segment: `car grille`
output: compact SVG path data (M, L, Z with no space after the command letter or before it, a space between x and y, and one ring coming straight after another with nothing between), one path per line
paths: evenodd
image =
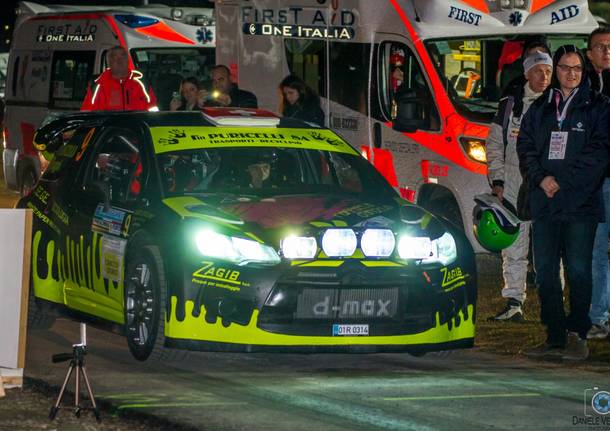
M359 319L378 320L395 318L398 308L399 294L398 288L362 288L356 289L344 288L342 289L303 289L297 298L296 319Z

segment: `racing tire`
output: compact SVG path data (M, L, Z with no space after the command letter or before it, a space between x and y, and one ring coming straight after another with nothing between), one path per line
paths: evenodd
M131 248L134 250L132 255L128 256L124 287L124 299L125 334L130 352L137 360L144 361L148 359L155 360L164 359L164 348L165 338L164 334L165 324L164 312L166 303L167 289L164 267L159 248L153 245L136 244Z
M28 297L28 322L27 324L29 329L38 330L47 330L51 328L55 321L56 317L53 315L46 312L38 303L34 295L34 288L31 282Z
M38 179L34 170L31 166L24 168L20 177L19 185L20 195L22 197L29 195L33 190L38 180Z

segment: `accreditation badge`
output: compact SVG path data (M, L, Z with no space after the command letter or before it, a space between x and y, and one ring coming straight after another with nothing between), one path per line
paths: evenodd
M561 160L565 159L565 155L567 146L568 138L568 132L560 131L554 131L551 135L550 143L549 148L549 153L548 160Z

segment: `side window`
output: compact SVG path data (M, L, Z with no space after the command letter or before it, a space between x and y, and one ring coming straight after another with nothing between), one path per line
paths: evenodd
M346 107L367 116L367 102L366 97L368 90L368 82L370 55L370 45L358 43L340 42L332 42L329 47L330 63L329 71L330 81L330 99Z
M16 97L17 93L17 81L18 81L17 77L19 76L18 74L20 61L20 57L18 56L15 60L13 65L12 78L12 89L11 87L13 97Z
M110 201L116 204L125 204L137 198L141 192L144 185L144 166L140 151L139 141L134 134L126 130L114 130L101 138L102 142L89 167L86 177L86 183L101 182L107 184L110 192Z
M326 42L318 40L294 39L285 39L285 54L290 72L304 80L308 86L316 91L319 96L323 97L327 97L326 90Z
M440 130L440 118L424 73L416 57L408 46L395 42L385 42L379 45L376 58L378 62L375 80L379 97L379 105L372 115L381 121L396 120L400 103L407 107L402 111L407 113L410 120L417 121L419 128L425 130Z
M50 100L50 108L74 109L78 110L82 103L86 94L87 88L92 75L95 58L95 51L59 51L54 54L51 73Z

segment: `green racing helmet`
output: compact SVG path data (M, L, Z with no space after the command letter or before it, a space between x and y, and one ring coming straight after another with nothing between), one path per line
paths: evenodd
M518 237L520 224L521 220L516 216L516 212L513 206L505 199L501 201L494 195L487 193L475 196L476 205L473 210L473 224L474 234L480 244L486 249L493 252L498 252L512 245Z

